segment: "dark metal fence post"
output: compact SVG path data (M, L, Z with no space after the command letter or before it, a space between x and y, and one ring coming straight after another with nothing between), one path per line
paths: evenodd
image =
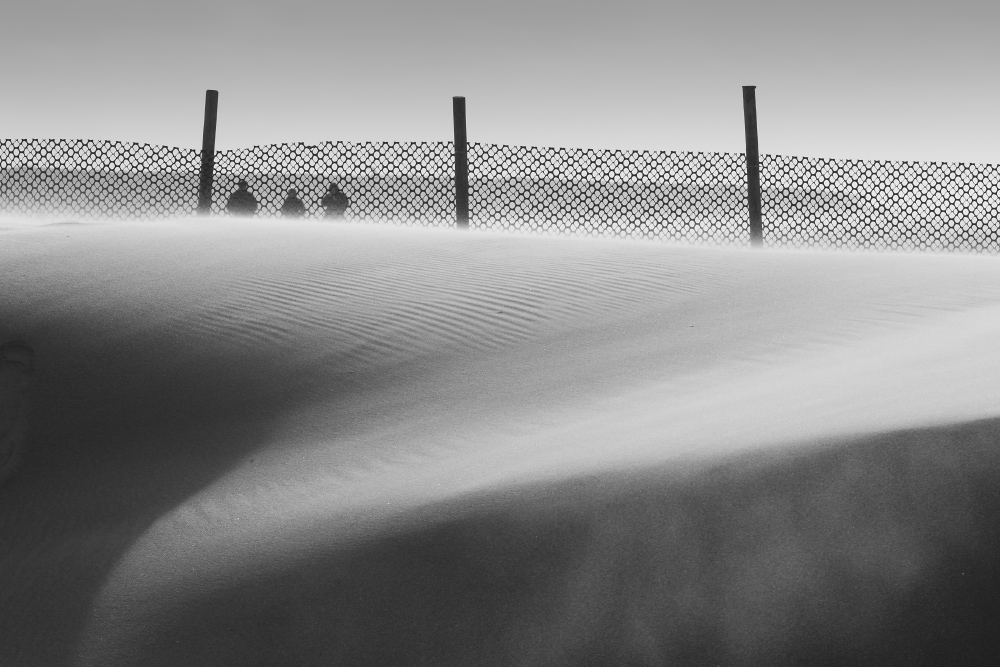
M458 228L468 228L470 216L469 205L469 194L466 121L465 98L456 95L453 99L453 110L455 157L456 212L456 223Z
M214 174L214 165L218 96L218 91L213 90L206 91L200 178L197 211L198 215L209 215L211 211Z
M755 86L743 86L743 102L745 125L748 196L750 238L751 246L758 247L762 246L762 227L759 167L759 157L755 95Z

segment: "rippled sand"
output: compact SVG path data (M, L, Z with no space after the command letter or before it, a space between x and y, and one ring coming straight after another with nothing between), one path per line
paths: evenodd
M0 233L0 343L20 346L0 372L0 416L19 427L1 432L8 469L0 506L0 665L513 665L990 664L1000 657L997 640L1000 480L1000 262L997 258L707 249L636 242L530 238L483 233L283 222L181 220L164 223L10 226Z

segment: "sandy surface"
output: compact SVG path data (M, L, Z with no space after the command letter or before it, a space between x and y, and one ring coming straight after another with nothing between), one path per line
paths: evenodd
M994 664L997 660L1000 476L1000 262L997 258L706 249L636 242L530 238L481 233L286 222L181 220L162 223L9 226L0 233L0 346L9 343L0 370L0 453L6 478L0 491L0 665L339 665Z

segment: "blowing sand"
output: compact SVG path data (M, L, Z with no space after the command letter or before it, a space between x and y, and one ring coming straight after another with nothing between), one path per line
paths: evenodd
M0 345L8 344L0 374L0 466L0 664L95 666L395 665L490 666L861 664L994 664L1000 660L998 578L1000 547L1000 258L732 250L284 221L179 220L161 223L12 226L0 233Z

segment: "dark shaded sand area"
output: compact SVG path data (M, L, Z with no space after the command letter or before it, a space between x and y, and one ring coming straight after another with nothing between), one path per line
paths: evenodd
M750 251L310 223L180 220L164 223L14 226L0 235L0 664L33 666L230 665L993 665L1000 661L998 567L1000 551L1000 259Z

